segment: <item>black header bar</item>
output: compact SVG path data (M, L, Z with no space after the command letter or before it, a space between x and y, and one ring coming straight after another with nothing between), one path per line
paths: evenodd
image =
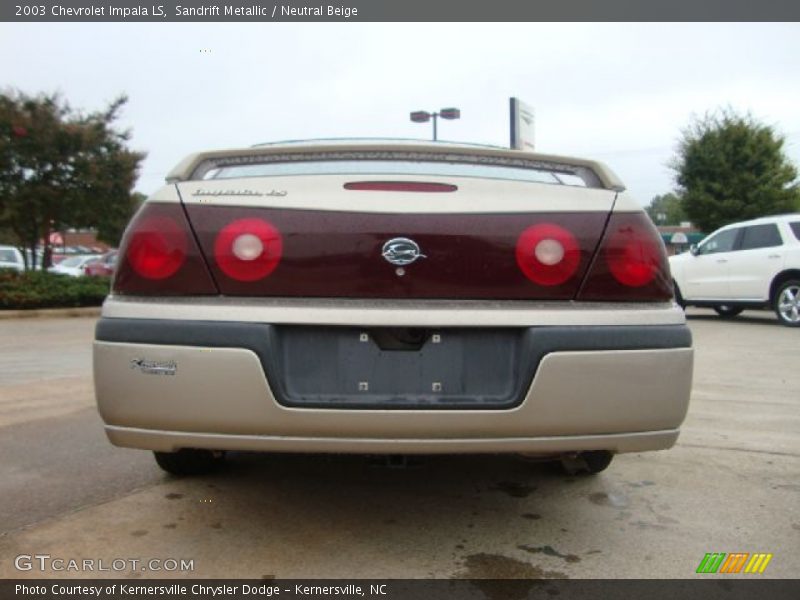
M385 580L377 579L355 580L230 580L212 579L200 580L178 579L155 580L129 579L76 579L0 580L0 598L7 600L26 598L40 600L132 600L173 598L177 600L237 600L242 599L277 600L483 600L487 599L518 600L528 599L554 600L613 598L617 600L695 600L750 600L755 597L776 600L794 600L800 596L800 580L763 580L760 575L739 575L724 577L700 575L693 579L681 580L579 580L521 579Z
M631 0L335 0L154 0L148 2L137 0L10 0L0 3L0 21L13 22L323 22L558 22L566 21L593 22L713 22L764 22L800 20L800 3L795 0Z

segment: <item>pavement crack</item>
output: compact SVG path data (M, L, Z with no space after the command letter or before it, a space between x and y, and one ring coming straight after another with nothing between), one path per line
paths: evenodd
M698 444L686 443L679 443L678 445L682 447L728 451L779 456L796 457L800 457L800 453L773 451L753 449L719 446Z

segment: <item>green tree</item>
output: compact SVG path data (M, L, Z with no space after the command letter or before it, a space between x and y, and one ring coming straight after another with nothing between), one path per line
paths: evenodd
M727 108L695 120L683 131L676 157L671 166L675 172L684 210L691 221L702 230L710 231L729 223L774 214L792 212L797 205L800 194L796 180L798 171L783 152L784 138L771 127L758 122L751 115L742 116Z
M122 96L110 103L105 110L86 114L73 109L57 94L32 96L16 91L0 92L0 227L12 231L18 245L29 250L32 257L41 244L43 252L42 267L49 266L51 253L49 233L67 228L96 227L105 240L118 239L119 223L130 216L134 202L131 192L139 166L145 155L126 148L131 132L115 129L114 123L128 98Z
M668 193L663 195L656 195L651 202L646 208L647 213L656 225L680 225L681 222L689 220L683 208L681 198L673 193Z
M96 225L97 229L97 238L113 246L118 246L120 242L126 226L134 214L146 199L147 196L138 192L134 192L128 196L128 202L122 202L117 203L109 210L100 215Z

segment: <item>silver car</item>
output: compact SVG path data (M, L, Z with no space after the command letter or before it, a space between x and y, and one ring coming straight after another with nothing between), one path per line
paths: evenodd
M101 255L81 255L77 256L72 256L65 259L49 268L48 271L52 273L68 275L74 277L79 277L85 275L84 269L86 265L99 259Z
M25 270L24 259L22 254L19 249L13 246L4 245L0 245L0 269L9 269L21 272Z
M616 453L666 449L675 443L688 406L693 366L692 338L674 298L664 247L654 226L608 167L593 161L490 147L425 142L321 141L274 144L190 155L169 173L166 185L150 197L129 225L121 245L117 273L96 330L94 373L98 406L110 441L119 446L153 450L160 466L171 473L198 473L219 465L226 451L372 453L520 453L562 460L571 470L602 471Z

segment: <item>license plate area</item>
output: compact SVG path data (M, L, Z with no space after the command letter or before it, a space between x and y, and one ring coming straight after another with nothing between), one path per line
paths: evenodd
M525 361L525 329L475 328L453 329L314 327L307 326L280 326L275 328L274 349L269 370L276 398L283 405L295 407L366 409L450 409L510 408L521 402L532 376L530 361Z

